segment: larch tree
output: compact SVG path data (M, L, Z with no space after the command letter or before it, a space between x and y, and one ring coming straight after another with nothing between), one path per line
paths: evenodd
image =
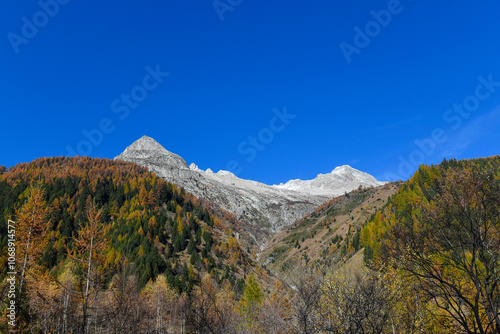
M243 320L242 324L246 330L253 330L258 326L260 309L264 297L264 293L260 285L255 278L254 274L250 274L245 285L245 289L242 297L239 304L239 308L240 314Z
M185 310L188 327L190 331L194 333L229 334L234 334L238 333L237 328L237 314L235 313L236 303L234 299L234 295L230 289L226 286L220 292L215 281L207 274L202 280L200 286L195 287L194 292L189 298L190 299Z
M121 273L115 276L112 281L108 290L109 300L106 306L107 311L106 316L107 319L106 324L108 332L113 333L137 333L144 330L145 320L145 312L144 301L141 297L137 280L135 276L130 273L130 267L126 258L124 258L121 264Z
M176 328L178 328L181 318L181 309L178 300L179 299L176 292L171 288L169 286L165 275L159 275L154 282L150 281L146 286L142 292L142 296L146 303L148 318L148 322L149 328L154 328L157 334L174 332Z
M292 329L292 308L290 295L281 281L276 280L273 289L268 297L262 304L261 311L259 315L261 332L273 334L282 334L289 333Z
M102 210L97 210L95 204L91 204L87 213L87 221L80 229L77 236L74 238L74 242L70 250L68 247L68 255L82 265L84 274L83 301L82 306L83 320L81 324L81 334L86 333L86 328L88 315L89 297L91 293L91 282L96 283L99 273L100 266L105 262L106 236L109 226L106 226L101 222Z
M20 302L22 295L23 287L28 269L34 270L39 260L40 260L47 245L47 232L49 227L49 223L46 219L47 210L46 203L44 199L44 191L40 182L35 185L27 189L26 194L29 196L27 200L17 212L17 238L19 247L17 252L18 262L21 266L21 273L18 297Z

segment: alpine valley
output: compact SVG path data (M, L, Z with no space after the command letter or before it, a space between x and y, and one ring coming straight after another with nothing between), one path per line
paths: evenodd
M280 333L500 333L500 156L465 160L445 159L438 165L421 165L407 181L383 182L346 164L310 180L293 180L277 185L242 179L227 171L203 170L166 149L152 138L143 135L114 159L83 157L50 157L0 168L0 298L0 332L11 332L14 317L17 333L213 333L221 334Z
M183 158L167 150L155 140L147 136L143 136L128 147L114 159L132 162L145 167L167 181L178 185L198 197L204 198L226 210L234 214L244 225L245 229L258 245L262 246L269 238L285 227L289 226L312 211L318 206L336 196L344 194L360 187L364 188L381 186L387 182L379 182L372 176L346 165L335 168L330 174L319 174L314 180L293 180L277 185L268 185L255 181L242 179L227 171L221 170L215 173L210 169L202 170L192 162L189 166Z

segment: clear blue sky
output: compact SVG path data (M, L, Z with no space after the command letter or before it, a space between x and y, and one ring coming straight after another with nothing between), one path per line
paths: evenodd
M293 1L228 0L212 1L59 1L31 2L7 0L0 3L0 70L1 124L0 165L10 166L40 157L70 155L71 150L95 157L112 158L143 134L153 137L169 150L204 169L228 169L228 162L241 177L273 184L296 178L309 179L343 164L368 172L380 179L400 177L406 179L416 168L416 163L439 163L443 157L466 158L499 154L500 120L500 3L496 1L368 1ZM296 116L283 121L275 117L277 110L282 114L285 106L287 113ZM453 104L465 104L471 109L453 110ZM94 144L90 143L82 131L93 134ZM427 145L420 149L414 140L424 141Z

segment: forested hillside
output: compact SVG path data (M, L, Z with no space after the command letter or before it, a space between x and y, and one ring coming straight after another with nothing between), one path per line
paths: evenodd
M21 288L19 299L21 303L20 315L28 322L36 306L24 304L29 302L31 293L41 294L34 285L42 276L55 282L69 275L76 286L75 290L85 293L87 280L93 285L90 290L105 289L112 284L113 277L125 271L137 279L138 289L155 280L162 273L168 286L179 294L191 291L204 275L208 274L219 283L226 281L241 290L251 262L245 251L241 249L234 232L236 221L230 214L213 207L207 202L202 202L175 185L167 183L146 169L131 163L102 159L58 157L38 159L31 163L17 165L0 176L0 230L2 254L6 254L8 243L7 227L9 219L16 223L16 260L23 274L18 278L27 288ZM1 266L4 278L7 271L7 257L1 256Z
M421 166L410 180L374 188L361 188L328 201L288 229L279 233L259 256L265 267L260 267L239 240L239 222L230 214L189 194L133 163L87 158L45 158L11 168L0 176L0 224L2 255L1 260L2 331L12 329L8 322L13 312L6 307L14 300L16 331L24 333L386 333L499 333L500 326L500 156L460 161L446 159L438 166Z
M374 259L377 264L387 263L393 235L389 232L396 228L404 226L408 227L409 222L421 221L424 209L429 209L428 205L437 200L442 199L443 195L452 193L454 201L467 201L466 195L471 196L475 194L454 193L459 190L454 188L459 186L461 191L467 190L471 191L475 190L479 192L476 196L480 196L482 192L498 184L500 179L500 155L495 157L466 160L444 160L440 165L421 165L419 169L408 181L401 184L396 194L390 198L381 210L366 224L361 233L361 244L369 251L365 251L365 261L369 263ZM468 209L479 210L478 202ZM490 204L494 209L494 203L482 203L482 205ZM490 207L482 207L484 211ZM479 197L475 200L484 200Z
M445 160L438 166L422 165L410 180L401 185L398 191L361 231L361 244L364 248L364 260L367 265L379 271L392 274L405 284L407 297L415 296L414 308L420 319L421 326L429 331L445 331L471 333L499 333L500 329L500 155L495 157L466 160Z

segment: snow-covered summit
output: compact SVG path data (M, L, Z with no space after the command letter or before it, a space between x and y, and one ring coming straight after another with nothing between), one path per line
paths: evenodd
M343 165L335 168L331 173L339 173L354 172L359 171L348 165Z
M311 180L303 180L297 179L288 181L285 184L273 185L276 189L289 190L304 193L328 196L337 196L350 191L360 186L366 187L383 185L386 182L377 181L374 177L367 173L355 169L348 165L344 165L335 168L331 173L325 174L318 174L317 177Z

